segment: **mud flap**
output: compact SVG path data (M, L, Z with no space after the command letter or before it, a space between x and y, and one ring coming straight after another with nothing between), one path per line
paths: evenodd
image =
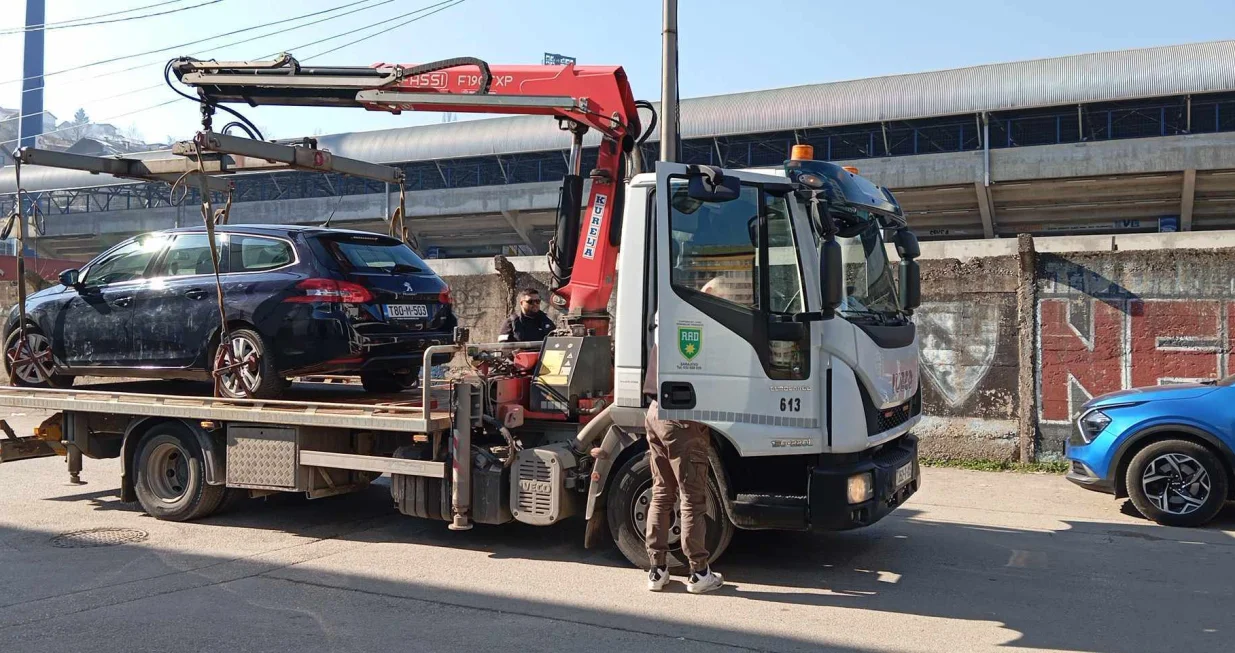
M594 548L605 540L608 535L607 509L603 508L599 508L593 511L592 517L587 520L584 538L584 549L590 549Z

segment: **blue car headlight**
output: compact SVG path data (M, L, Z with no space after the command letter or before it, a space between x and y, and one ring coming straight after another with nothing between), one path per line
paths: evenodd
M1117 404L1107 405L1092 409L1082 414L1076 423L1076 432L1085 444L1089 444L1111 424L1112 419L1108 413L1112 410L1137 406L1146 402L1129 402Z
M1086 444L1091 443L1112 421L1110 417L1100 410L1092 410L1081 417L1078 423L1080 435Z

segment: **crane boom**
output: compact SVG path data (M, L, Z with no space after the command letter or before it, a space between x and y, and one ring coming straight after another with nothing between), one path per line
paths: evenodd
M418 65L378 63L368 67L301 66L290 54L271 61L216 62L181 57L168 65L182 83L197 88L207 129L213 108L220 103L259 105L354 107L397 114L406 111L438 111L556 116L573 137L570 166L564 182L556 233L550 253L555 304L600 333L608 333L607 306L614 287L619 231L614 223L623 203L625 156L634 149L640 126L636 104L623 68L615 66L558 66L526 65L492 66L476 58L459 58ZM583 177L580 170L583 135L591 128L603 135L596 166L588 175L592 183L586 204L582 204ZM580 204L588 220L585 226L580 219Z

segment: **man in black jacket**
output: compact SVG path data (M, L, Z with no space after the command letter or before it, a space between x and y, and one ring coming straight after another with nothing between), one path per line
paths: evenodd
M541 309L541 299L538 291L532 288L527 288L520 291L518 298L518 308L504 321L498 338L499 342L535 342L542 341L556 328L553 322Z

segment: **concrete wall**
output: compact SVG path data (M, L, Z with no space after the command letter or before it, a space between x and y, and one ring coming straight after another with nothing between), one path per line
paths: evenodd
M964 260L944 259L921 261L924 302L915 317L919 332L924 412L926 416L922 426L922 454L933 457L1014 459L1020 445L1017 436L1017 281L1018 259L1013 255Z
M925 418L919 430L924 455L942 458L1058 460L1075 410L1091 396L1132 387L1218 377L1235 371L1235 233L1208 233L1036 238L1031 254L1018 253L1014 239L924 244L922 261L924 304L914 317L919 327ZM452 285L463 323L473 326L473 339L493 339L509 306L510 289L528 285L544 290L548 277L542 257L510 259L518 271L504 280L490 259L431 261ZM1029 264L1021 275L1023 256Z

